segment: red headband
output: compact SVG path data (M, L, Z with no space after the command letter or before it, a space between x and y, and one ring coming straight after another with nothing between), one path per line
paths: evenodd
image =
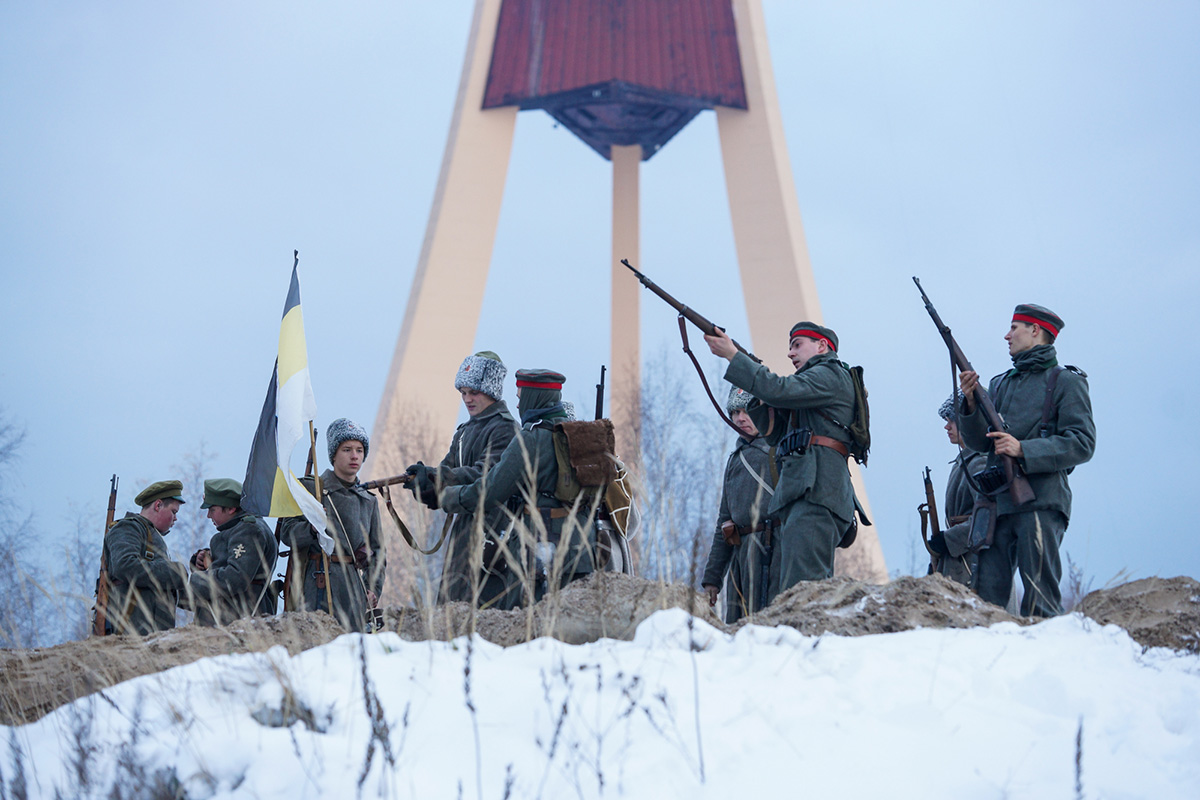
M563 385L562 383L545 383L519 380L515 383L518 388L531 388L555 390L561 390Z
M796 329L789 335L789 343L798 336L803 336L812 339L825 342L832 352L837 352L836 345L827 337L814 330L806 329Z
M1052 336L1056 338L1059 334L1059 330L1051 324L1043 320L1024 314L1014 314L1013 319L1014 322L1022 322L1030 324L1035 324L1050 332Z

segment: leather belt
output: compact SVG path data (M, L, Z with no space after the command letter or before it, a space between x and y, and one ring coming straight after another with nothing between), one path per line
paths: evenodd
M764 520L753 526L736 526L736 531L740 536L744 536L774 528L776 523L772 520Z
M541 515L545 520L554 519L564 519L571 515L569 509L561 507L551 508L536 508L526 505L523 510L523 515L528 516Z
M355 563L353 556L336 554L328 556L329 561L333 563L351 564ZM320 561L322 557L320 552L310 552L307 558L311 561Z
M816 445L826 447L832 449L837 452L845 458L848 458L850 454L847 446L842 442L834 438L813 434L810 441L810 445Z
M952 526L968 521L972 516L968 514L966 515L947 516L947 523Z

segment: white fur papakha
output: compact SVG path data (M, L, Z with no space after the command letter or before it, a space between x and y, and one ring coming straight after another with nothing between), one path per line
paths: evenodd
M502 398L503 383L508 371L505 366L495 354L488 351L483 351L464 359L456 374L454 385L456 390L471 389L481 392L496 401Z

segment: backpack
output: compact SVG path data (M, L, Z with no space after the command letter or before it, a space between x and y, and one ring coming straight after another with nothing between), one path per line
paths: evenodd
M863 378L863 368L859 366L851 367L843 361L832 362L838 364L849 373L854 389L854 404L852 421L849 426L843 425L822 409L818 412L827 420L842 430L850 438L848 450L857 463L865 466L867 462L871 443L869 427L869 416L868 393Z
M610 518L621 535L626 535L632 503L632 495L625 466L614 456L615 436L611 419L603 419L592 421L569 421L555 424L552 431L558 474L554 497L566 504L575 504L581 495L585 496L580 505L598 502L599 510Z

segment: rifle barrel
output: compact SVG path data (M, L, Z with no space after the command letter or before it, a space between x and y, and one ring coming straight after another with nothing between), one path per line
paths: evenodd
M399 484L407 484L411 482L413 477L411 474L405 473L400 475L370 481L362 484L362 488L369 491L377 488Z

